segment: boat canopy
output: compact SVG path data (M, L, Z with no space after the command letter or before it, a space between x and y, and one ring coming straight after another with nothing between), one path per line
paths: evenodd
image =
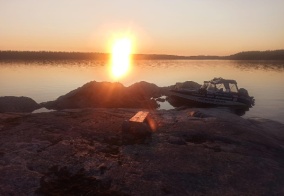
M237 82L234 80L229 80L221 78L214 78L213 80L209 81L204 81L204 83L201 89L206 89L207 91L224 92L233 92L237 93L238 91Z
M238 83L234 80L232 80L224 79L220 77L221 78L215 78L210 81L210 83L216 84L225 83L229 83L236 84ZM204 81L205 84L205 82L208 83L208 81Z

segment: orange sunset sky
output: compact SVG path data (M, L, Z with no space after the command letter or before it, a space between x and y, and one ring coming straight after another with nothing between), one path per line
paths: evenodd
M30 50L97 52L110 52L110 46L113 39L123 36L132 38L134 48L133 53L146 53L188 55L227 55L241 51L258 50L275 50L284 48L284 0L278 0L202 0L146 0L142 1L124 0L103 1L89 0L0 0L0 50Z

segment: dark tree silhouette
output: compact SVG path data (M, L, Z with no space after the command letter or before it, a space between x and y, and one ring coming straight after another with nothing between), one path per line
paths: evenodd
M181 60L185 59L194 60L216 60L220 59L229 60L284 60L284 50L276 50L272 51L268 50L269 51L252 51L242 52L228 56L207 56L203 55L195 56L180 56L176 55L156 54L133 54L131 59L138 60ZM77 52L64 52L42 51L0 51L0 61L3 60L106 60L110 59L111 55L107 53Z

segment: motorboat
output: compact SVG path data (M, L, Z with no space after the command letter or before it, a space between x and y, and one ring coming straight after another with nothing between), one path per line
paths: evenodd
M231 80L220 78L215 78L209 81L204 81L204 84L198 89L186 88L181 85L177 85L172 89L171 89L169 94L171 100L177 101L181 101L186 104L203 105L210 105L229 106L244 107L249 108L253 107L255 102L254 97L250 96L249 95L247 90L243 88L238 89L237 83L235 80Z

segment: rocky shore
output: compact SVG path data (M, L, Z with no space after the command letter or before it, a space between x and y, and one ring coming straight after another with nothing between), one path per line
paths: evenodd
M56 110L82 108L136 108L155 109L159 107L157 100L163 95L168 95L168 90L174 86L164 87L159 87L153 83L149 83L144 81L138 82L128 87L126 87L120 83L101 82L92 81L66 94L59 97L55 100L45 102L41 103L37 103L32 99L28 97L16 97L10 96L0 97L0 112L31 112L40 108L44 108ZM189 88L199 88L200 85L192 81L187 81L182 83L177 83L181 86Z
M68 109L46 113L0 113L0 195L284 195L284 188L284 124L262 119L245 119L222 110L195 108L179 110L149 110L151 116L157 125L157 130L151 133L150 138L142 142L129 144L123 142L121 134L123 122L133 116L140 109L121 109L117 108L101 109Z
M100 82L92 81L54 100L43 103L37 103L29 97L0 97L0 195L180 195L284 195L284 125L270 120L253 118L249 119L244 119L221 108L179 108L171 110L155 110L158 106L157 100L164 101L160 97L167 94L169 87L161 87L145 82L139 82L127 87L119 83ZM127 121L140 110L150 112L150 126L144 123L142 127L129 128ZM177 84L192 88L199 88L199 84L190 81ZM48 113L30 113L41 107L56 110Z
M31 112L35 110L40 108L41 106L32 99L28 97L21 97L7 96L3 96L5 97L0 97L0 112Z

